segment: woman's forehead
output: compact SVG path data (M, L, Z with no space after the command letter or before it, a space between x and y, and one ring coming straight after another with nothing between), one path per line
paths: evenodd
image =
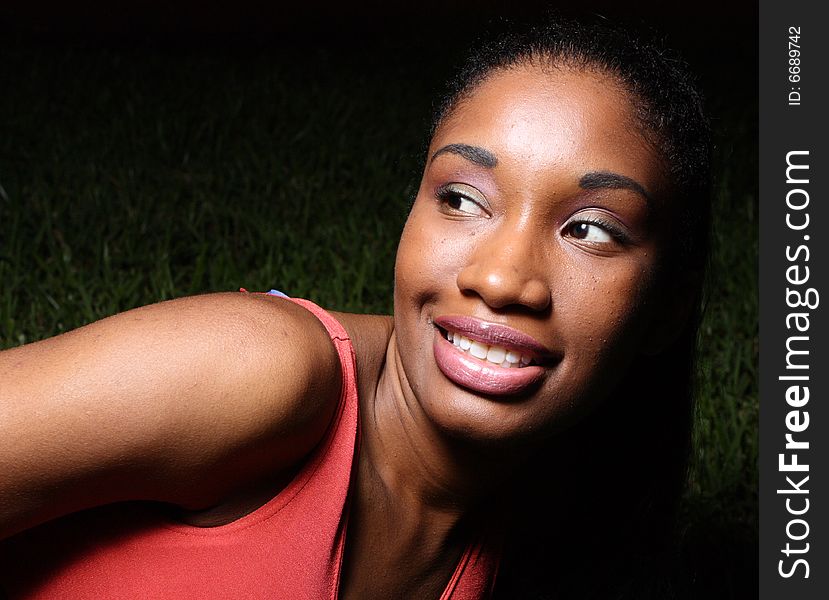
M429 157L447 144L463 144L487 149L501 165L523 168L533 173L550 172L563 168L576 172L611 171L636 180L655 193L664 187L662 161L650 143L646 139L636 118L630 95L609 76L600 72L522 65L492 73L460 101L438 127L431 143Z

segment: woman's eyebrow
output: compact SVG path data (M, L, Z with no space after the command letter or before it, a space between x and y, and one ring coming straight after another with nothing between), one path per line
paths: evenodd
M590 172L581 177L579 181L579 186L583 189L628 189L638 193L650 204L654 201L642 185L633 179L626 176L611 172L601 171L603 172Z
M481 147L464 144L449 144L437 150L432 156L430 162L442 154L449 153L456 154L480 166L491 169L497 166L498 160L492 152Z

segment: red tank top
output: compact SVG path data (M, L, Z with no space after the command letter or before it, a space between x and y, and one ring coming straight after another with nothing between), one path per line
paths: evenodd
M0 597L36 599L62 600L127 598L192 600L228 599L336 600L348 521L348 501L352 470L359 444L356 369L353 346L344 328L329 314L309 301L292 299L316 315L325 326L337 350L342 368L342 392L336 415L323 438L292 481L279 494L257 510L227 525L205 528L183 525L163 516L155 506L141 503L124 503L84 511L37 527L0 543ZM440 600L476 600L490 595L497 566L497 556L479 542L466 548Z

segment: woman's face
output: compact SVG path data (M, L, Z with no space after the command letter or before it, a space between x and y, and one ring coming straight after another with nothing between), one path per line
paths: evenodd
M440 126L431 143L420 188L400 242L396 264L395 333L402 379L429 419L445 432L468 439L510 442L541 439L573 422L610 392L634 357L654 342L652 326L659 295L654 285L668 210L660 161L637 127L628 96L602 74L523 66L491 74Z

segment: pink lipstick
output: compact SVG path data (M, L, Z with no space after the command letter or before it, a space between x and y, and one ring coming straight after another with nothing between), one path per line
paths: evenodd
M433 345L435 359L439 368L446 377L458 385L479 393L490 395L515 395L526 391L539 382L545 372L545 367L535 364L547 362L553 356L552 352L532 337L513 328L464 316L442 316L433 321L438 328Z

